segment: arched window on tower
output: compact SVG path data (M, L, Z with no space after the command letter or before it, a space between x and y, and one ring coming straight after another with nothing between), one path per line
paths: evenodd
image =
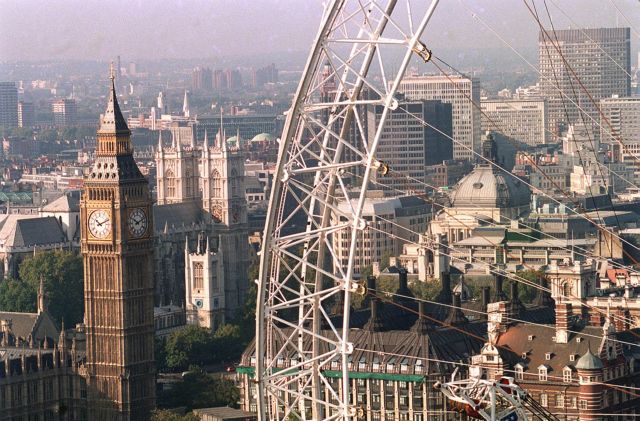
M191 171L187 169L186 174L186 180L185 184L186 196L188 197L192 197L193 195L193 175Z
M234 167L231 171L230 177L231 189L231 196L234 197L238 197L238 176L237 172Z
M565 282L562 286L562 295L565 297L571 297L572 293L571 283L569 282Z
M198 263L194 263L193 271L194 275L194 279L193 283L194 285L194 289L199 290L203 289L204 281L204 274L203 267L202 263L196 262Z
M165 173L166 182L166 186L167 196L170 197L175 197L176 195L176 181L175 176L172 170L167 170Z
M223 197L222 196L222 180L219 173L216 169L214 169L211 174L211 193L212 197L217 198Z

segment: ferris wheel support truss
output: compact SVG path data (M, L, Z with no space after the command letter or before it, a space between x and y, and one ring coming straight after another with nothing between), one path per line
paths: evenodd
M349 420L357 412L349 390L349 367L353 346L349 339L349 314L351 295L359 286L354 274L358 240L369 227L362 215L369 181L373 171L379 170L385 165L376 159L376 152L389 111L399 107L395 95L404 74L412 59L430 60L430 53L420 38L439 2L435 0L417 13L408 0L398 8L398 0L333 0L325 9L321 24L283 129L260 255L260 270L256 314L255 379L258 414L261 421L277 419ZM325 308L340 295L343 299L342 322L335 325ZM334 244L341 235L349 239L348 258L339 255ZM332 383L323 373L337 364L341 373L340 383ZM370 106L380 110L374 122L365 120ZM292 223L301 219L307 222L303 230L290 230ZM354 187L353 174L360 174L363 181ZM395 73L387 68L394 59ZM422 17L414 24L414 14ZM344 200L348 205L338 206Z

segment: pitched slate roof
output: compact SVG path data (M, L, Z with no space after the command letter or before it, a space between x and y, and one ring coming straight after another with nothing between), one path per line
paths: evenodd
M0 235L0 243L7 247L28 247L49 244L66 243L66 237L58 221L55 217L41 217L29 215L10 215L1 222Z
M195 222L197 224L201 223L204 219L204 211L198 202L186 202L180 203L154 206L153 211L155 232L163 232L165 225L178 227L184 224L188 226Z
M44 206L42 209L43 212L79 212L80 208L80 200L79 195L64 194L59 198Z

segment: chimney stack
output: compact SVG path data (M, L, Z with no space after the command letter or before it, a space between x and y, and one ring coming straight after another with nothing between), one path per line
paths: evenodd
M504 275L500 274L495 274L494 281L494 285L495 291L494 295L493 302L508 301L508 299L506 295L503 290Z
M556 303L556 343L564 344L568 343L569 329L569 322L572 312L572 307L571 303L567 302L561 302L559 299Z
M425 317L425 303L422 301L418 301L418 314L419 312L418 318L412 327L411 330L416 333L421 334L426 334L428 330L429 324Z
M384 326L384 322L380 314L381 304L376 292L374 292L373 296L370 300L370 317L366 324L365 323L364 330L371 332L377 332L382 331ZM368 282L368 288L371 292L376 290L376 278L373 276L369 276L367 280Z
M451 303L452 301L451 286L450 273L446 272L441 272L441 280L442 288L437 301L444 303Z
M487 308L489 303L490 303L490 287L486 286L482 288L482 310L483 312L487 312Z
M460 293L454 293L452 303L453 307L450 308L449 314L445 321L448 325L456 326L467 323L468 321L461 309L461 297Z
M511 300L511 311L512 317L517 317L525 310L523 303L519 300L518 282L514 282L510 284Z
M551 307L554 303L551 297L551 293L542 289L548 289L548 285L546 277L542 276L539 283L541 287L538 291L535 304L540 307Z

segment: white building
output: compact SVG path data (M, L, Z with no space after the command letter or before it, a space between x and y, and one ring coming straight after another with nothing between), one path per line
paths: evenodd
M480 98L480 83L478 79L473 79L461 76L413 76L404 78L400 83L399 92L403 92L408 100L439 100L443 102L452 104L453 114L453 138L464 146L454 142L453 147L453 159L462 159L475 160L473 154L469 149L479 153L481 146L481 125Z
M208 328L214 331L225 322L225 287L222 257L223 253L221 247L216 253L211 249L207 235L200 235L197 241L196 250L191 253L187 238L185 246L185 280L186 302L186 323Z
M526 99L518 100L497 99L493 100L484 100L481 102L482 116L482 130L485 131L489 130L498 131L504 135L521 142L531 145L550 143L546 102L542 99Z
M362 269L380 262L384 255L397 256L401 254L403 245L408 242L417 242L421 233L425 232L427 225L431 218L431 207L423 200L415 196L404 196L392 198L376 199L370 198L366 199L361 217L367 222L367 228L361 231L356 246L357 251L354 264L354 274L358 278ZM336 253L342 261L343 266L346 266L348 260L351 240L351 229L344 229L332 238ZM338 204L339 210L345 213L351 212L351 207L357 206L357 200L352 198L351 203L343 201ZM334 212L332 224L337 226L340 222Z

